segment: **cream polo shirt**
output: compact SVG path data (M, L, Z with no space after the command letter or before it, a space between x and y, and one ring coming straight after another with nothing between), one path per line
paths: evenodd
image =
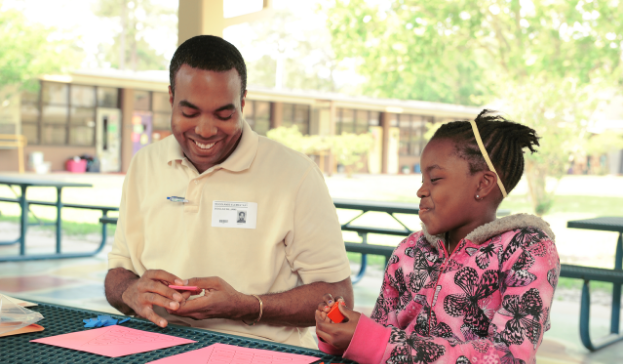
M162 269L183 278L219 276L243 294L261 294L286 291L301 285L319 281L332 283L341 281L350 276L350 269L336 212L321 172L309 158L274 141L257 135L245 121L240 142L228 159L200 174L185 157L176 139L172 135L141 150L134 156L124 182L119 218L112 250L109 254L109 269L121 267L140 275L149 269ZM296 345L315 348L316 344L307 329L259 324L249 326L239 321L220 319L197 320L171 315L157 306L157 312L171 322ZM256 229L212 227L213 201L257 202ZM189 203L171 202L166 196L186 197Z

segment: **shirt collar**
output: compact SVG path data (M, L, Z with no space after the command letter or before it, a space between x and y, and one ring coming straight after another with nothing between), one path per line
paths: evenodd
M240 172L248 169L251 165L257 153L259 135L253 131L246 121L243 121L243 130L241 138L236 148L228 158L224 162L214 167L226 169L233 172ZM183 162L186 158L176 138L172 136L167 149L166 160L169 165L176 161Z

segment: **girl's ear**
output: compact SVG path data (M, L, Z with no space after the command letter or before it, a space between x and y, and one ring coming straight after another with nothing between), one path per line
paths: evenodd
M489 196L497 196L496 191L500 190L497 184L497 180L498 176L493 172L488 170L482 172L479 180L478 181L478 186L476 192L476 196L473 197L479 200L483 199Z

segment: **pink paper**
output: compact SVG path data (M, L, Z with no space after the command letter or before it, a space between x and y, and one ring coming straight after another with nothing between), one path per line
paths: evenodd
M92 353L110 357L118 357L160 349L185 344L195 343L196 341L189 340L162 334L138 330L122 326L115 325L112 326L77 332L49 337L33 340L31 342L39 343Z
M175 364L179 363L190 364L288 364L308 364L319 360L320 358L316 357L257 349L253 349L222 344L213 344L213 345L200 349L149 362L148 364Z

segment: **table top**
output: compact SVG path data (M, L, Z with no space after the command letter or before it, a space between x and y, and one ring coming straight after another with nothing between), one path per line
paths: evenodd
M299 347L215 332L211 331L174 325L170 325L163 329L146 320L134 318L122 325L139 330L159 333L197 341L193 344L183 345L116 358L112 358L53 346L28 342L35 339L81 331L90 330L84 327L83 319L92 318L104 313L50 304L39 303L39 306L28 308L42 314L45 318L37 323L44 327L44 331L5 337L0 338L0 363L143 363L202 348L217 343L253 348L320 357L324 363L354 363L339 357L328 355L319 351Z
M50 187L92 187L92 184L85 183L65 182L67 181L51 180L40 179L38 178L26 177L10 176L0 175L0 184L9 185L31 186Z
M577 228L594 230L609 231L613 231L623 233L623 217L599 217L597 218L588 219L582 220L575 220L567 222L567 227L572 228Z

